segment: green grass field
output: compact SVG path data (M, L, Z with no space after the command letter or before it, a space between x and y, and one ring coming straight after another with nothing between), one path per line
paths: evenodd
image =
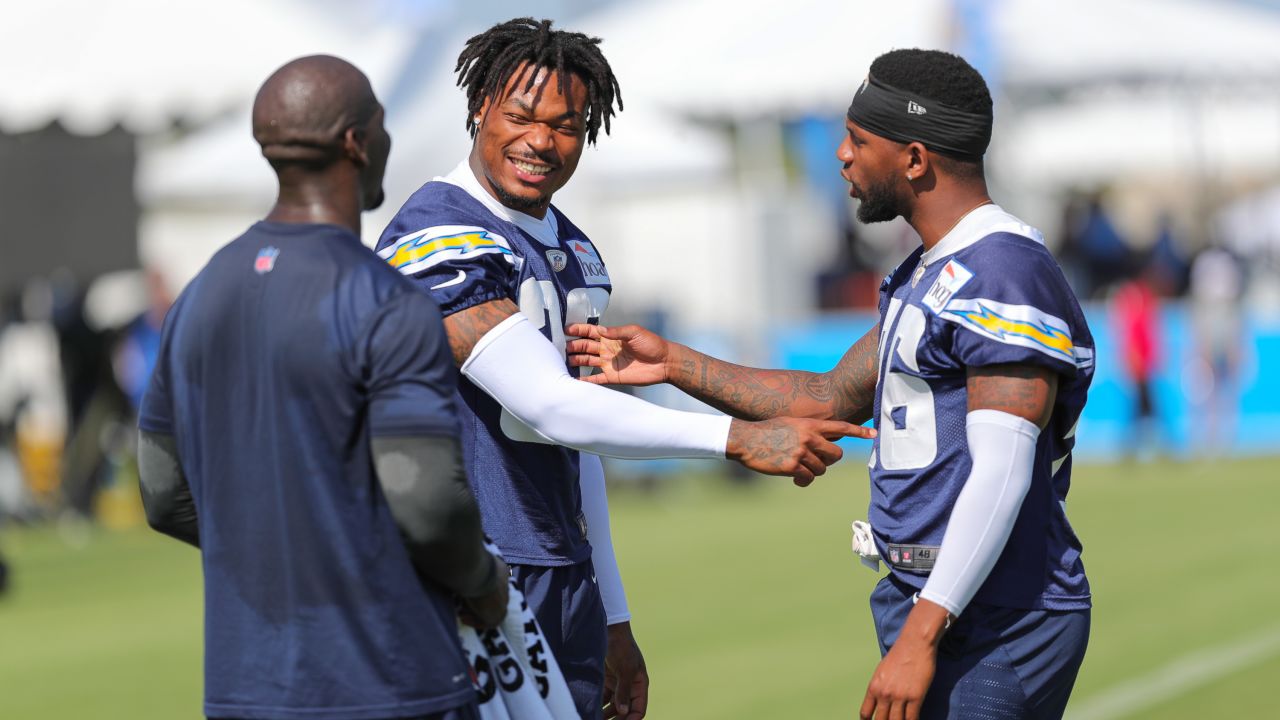
M806 490L772 478L742 490L710 476L673 479L655 494L619 488L612 495L615 542L624 568L637 636L646 653L653 681L650 716L657 719L852 718L877 657L866 598L877 577L857 563L849 551L849 521L865 515L866 473L852 460ZM1091 645L1069 712L1076 718L1273 717L1280 651L1280 459L1079 467L1068 512L1083 541L1096 604ZM73 549L51 529L8 529L0 543L14 568L14 591L0 601L0 719L135 720L199 718L201 642L200 576L196 552L145 530L96 533L87 545Z

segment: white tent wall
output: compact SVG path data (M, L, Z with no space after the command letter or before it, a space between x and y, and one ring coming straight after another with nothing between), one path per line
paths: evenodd
M322 51L342 55L361 49L366 65L379 65L400 52L404 30L371 16L344 15L331 8L323 14L301 0L220 0L211 3L188 0L44 0L7 3L0 31L0 127L10 133L39 128L56 119L71 131L95 134L118 123L137 133L164 131L175 119L199 125L243 104L271 70L291 58Z
M218 207L170 206L152 208L144 212L139 224L139 257L144 266L157 272L163 277L170 292L176 295L199 271L219 248L242 233L265 214L266 206L259 208L223 205Z

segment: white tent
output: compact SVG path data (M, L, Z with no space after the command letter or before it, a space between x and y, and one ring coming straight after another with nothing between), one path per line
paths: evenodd
M884 51L901 47L946 47L949 17L947 0L914 0L890 5L830 0L660 0L651 3L622 5L584 19L581 30L604 38L604 49L620 79L627 100L634 105L711 117L736 117L845 108L873 59Z
M1122 177L1221 176L1225 174L1269 174L1280 168L1280 95L1268 92L1252 96L1229 93L1154 90L1142 93L1103 93L1069 103L1042 106L1018 114L1008 120L992 165L1002 176L1017 178L1021 184L1054 187L1104 182Z
M355 22L350 18L325 15L292 0L220 0L206 3L193 0L43 0L7 4L0 34L0 127L12 133L39 128L57 119L72 131L95 134L119 122L135 133L162 130L178 119L199 123L242 106L271 70L293 57L319 52L343 55L359 53L366 67L394 62L405 48L406 32L392 25Z
M1239 2L1197 0L995 0L1000 4L992 11L995 35L999 40L1005 82L1017 86L1049 86L1068 87L1119 80L1194 83L1215 83L1225 79L1280 79L1280 13Z

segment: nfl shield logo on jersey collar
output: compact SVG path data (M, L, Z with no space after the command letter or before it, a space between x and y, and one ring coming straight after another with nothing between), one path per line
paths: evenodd
M566 253L557 249L546 250L546 256L554 272L561 272L567 265L568 257Z

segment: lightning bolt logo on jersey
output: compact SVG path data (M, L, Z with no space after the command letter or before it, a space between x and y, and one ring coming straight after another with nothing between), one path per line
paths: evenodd
M1065 516L1075 430L1093 374L1094 344L1082 312L1061 271L1035 230L990 204L972 212L927 253L921 247L883 282L880 300L881 326L879 370L874 419L878 433L870 460L872 493L869 517L882 555L888 544L940 546L951 511L970 470L966 431L968 368L1001 364L1028 364L1048 367L1060 376L1051 420L1039 437L1032 483L1004 551L974 601L1011 608L1063 610L1089 608L1091 595L1080 558L1081 546ZM922 589L927 576L895 567L893 573Z
M565 325L597 321L608 306L611 286L605 265L593 243L552 206L543 225L500 208L475 182L465 162L447 177L428 183L411 196L385 230L375 248L380 256L431 294L445 316L504 297L515 302L527 318L565 355ZM577 451L552 444L509 413L466 378L460 376L458 390L460 425L467 470L480 507L485 529L510 563L550 566L577 564L591 556L582 521Z

